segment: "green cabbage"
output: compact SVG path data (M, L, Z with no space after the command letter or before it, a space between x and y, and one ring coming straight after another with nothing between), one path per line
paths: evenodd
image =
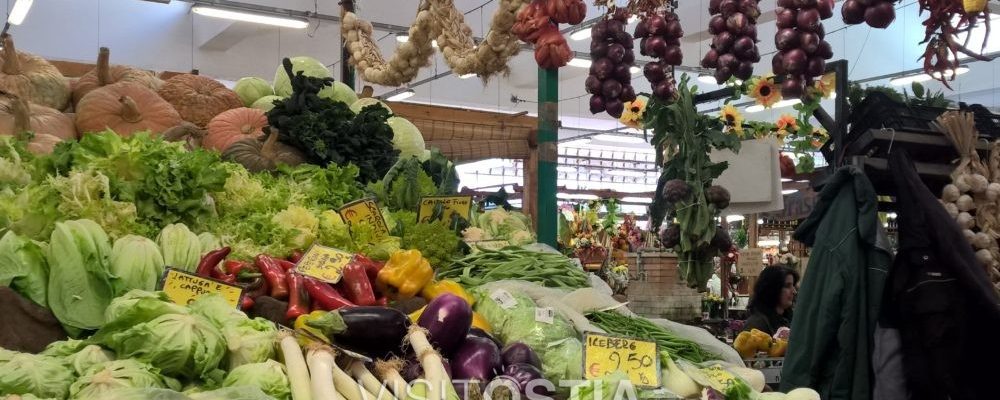
M75 353L64 357L64 360L72 366L76 374L82 376L93 366L115 360L115 354L96 345L87 345Z
M250 107L264 111L265 113L271 111L275 106L273 102L283 100L283 97L272 95L267 95L269 96L264 96L255 101Z
M165 227L160 233L156 241L159 246L166 266L190 272L194 272L201 257L201 242L198 236L189 230L187 226L183 224L172 224Z
M266 360L265 362L249 364L245 364L235 368L228 374L222 384L222 387L254 386L259 388L268 395L273 397L278 400L286 400L290 398L291 393L288 379L283 365L273 360Z
M37 397L32 394L26 394L22 395L7 395L0 398L0 400L58 400L60 399L48 398L43 398Z
M11 352L8 361L0 361L0 393L9 394L32 394L39 397L48 398L48 397L62 399L66 397L75 377L72 369L60 359L48 356L23 353Z
M104 323L104 312L114 296L115 280L110 272L109 257L112 249L107 236L95 222L88 220L57 222L51 236L47 257L50 270L48 282L48 302L49 307L62 324L81 329L96 329Z
M109 325L113 325L120 320L127 320L130 322L141 316L148 320L164 314L187 314L188 310L184 307L171 302L164 292L152 292L136 289L138 290L132 290L112 300L104 312L105 318ZM106 324L105 328L110 328Z
M571 392L569 400L601 400L632 399L636 398L636 390L629 380L629 376L620 370L598 379L592 380L587 380L571 388Z
M38 354L55 357L66 357L74 354L78 352L88 345L84 340L73 339L59 341L53 342L47 345L43 351Z
M383 102L375 98L369 97L361 98L354 102L350 104L350 109L356 114L360 113L362 109L370 105L377 105L383 108L392 113L391 108Z
M215 235L209 232L204 232L197 235L201 244L201 248L200 253L203 255L208 253L208 252L222 248L223 246L220 239Z
M411 156L423 157L425 152L425 142L421 133L417 127L408 120L400 117L393 116L387 119L387 123L391 128L393 132L393 148L400 151L400 159Z
M275 355L275 343L278 331L274 323L262 318L248 318L245 313L234 308L219 294L207 294L199 297L189 305L191 313L202 316L211 321L222 333L227 345L227 356L224 364L229 370L245 364L265 362Z
M105 394L104 400L191 400L191 398L184 394L171 389L151 388L124 388L110 391Z
M164 267L164 260L156 243L145 237L134 235L127 235L115 241L110 258L111 273L118 277L120 288L117 292L122 293L132 289L139 289L149 291L155 290L158 281L163 273Z
M23 296L42 306L47 308L48 265L45 258L45 244L29 240L9 231L0 238L0 285L6 285Z
M305 56L290 57L293 73L303 72L303 75L320 78L331 78L332 74L322 62L311 57ZM292 88L290 80L283 66L279 65L276 71L273 84L275 95L283 97L289 97L292 93Z
M148 364L128 359L111 361L96 365L85 372L70 386L70 399L77 400L104 400L108 393L118 389L129 388L164 388L171 386L176 389L180 386L177 381L161 376L157 369Z
M343 82L336 81L330 86L325 87L318 92L317 97L324 98L343 103L349 106L358 101L358 97L355 91Z
M259 388L255 386L233 386L204 392L196 393L190 395L190 400L273 400L275 399L265 393Z
M237 81L233 89L243 102L246 107L250 107L257 100L265 96L274 95L274 91L270 84L264 79L256 77L244 77Z

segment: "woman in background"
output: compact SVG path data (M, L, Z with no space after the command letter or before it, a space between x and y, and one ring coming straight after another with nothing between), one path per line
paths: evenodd
M774 335L780 327L789 327L792 316L792 310L797 292L799 276L795 271L782 266L769 266L762 271L754 287L753 295L750 300L748 306L749 318L745 321L744 330L758 329L770 335Z

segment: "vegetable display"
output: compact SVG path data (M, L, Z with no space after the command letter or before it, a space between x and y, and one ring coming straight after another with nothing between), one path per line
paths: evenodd
M711 16L708 30L713 36L711 48L705 55L701 62L702 67L716 69L715 75L716 81L720 85L728 81L732 76L742 80L748 80L753 72L753 64L760 60L760 55L756 45L757 41L757 19L761 14L757 0L714 0L709 3L708 9Z
M437 278L452 279L468 287L476 287L490 282L508 279L515 279L538 283L547 286L573 289L589 286L589 281L586 273L568 258L560 254L536 252L515 247L510 247L499 250L485 250L458 260L449 266L437 269Z
M650 322L643 318L629 317L615 312L605 311L597 311L587 314L587 318L597 326L609 332L628 337L636 337L645 338L655 341L658 345L660 350L664 350L675 356L694 362L701 362L718 358L702 350L700 346L689 340L683 339L661 327Z
M74 107L89 93L98 88L121 82L130 82L156 91L163 82L152 73L148 71L123 65L110 65L110 49L102 46L99 50L96 64L94 68L79 78L72 87L72 99Z

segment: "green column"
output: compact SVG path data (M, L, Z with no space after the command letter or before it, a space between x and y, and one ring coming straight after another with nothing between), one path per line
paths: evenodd
M538 68L538 123L537 140L538 144L537 191L536 207L538 219L537 233L539 242L548 244L555 247L557 238L557 210L556 201L557 175L556 171L558 155L557 147L558 131L558 69L546 69Z

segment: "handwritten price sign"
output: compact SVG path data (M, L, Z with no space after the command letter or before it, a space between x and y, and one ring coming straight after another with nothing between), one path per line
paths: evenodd
M353 260L353 254L329 247L318 245L312 245L304 254L295 267L296 271L303 275L315 278L322 281L330 283L336 283L341 279L343 268Z
M429 222L435 220L439 220L446 224L450 223L453 214L457 214L457 216L468 220L471 214L472 196L429 196L421 198L418 211L418 221L423 222Z
M242 287L203 277L167 267L159 283L160 288L173 303L180 305L187 305L203 294L212 293L220 293L234 308L239 307L243 291Z
M389 236L388 226L378 206L373 199L367 198L348 203L338 210L339 214L349 226L353 226L357 224L363 224L371 226L374 230L376 240Z
M660 377L660 368L657 347L655 342L630 338L588 333L584 335L584 378L589 379L598 379L617 371L621 371L627 374L634 385L638 387L652 388L661 386Z

